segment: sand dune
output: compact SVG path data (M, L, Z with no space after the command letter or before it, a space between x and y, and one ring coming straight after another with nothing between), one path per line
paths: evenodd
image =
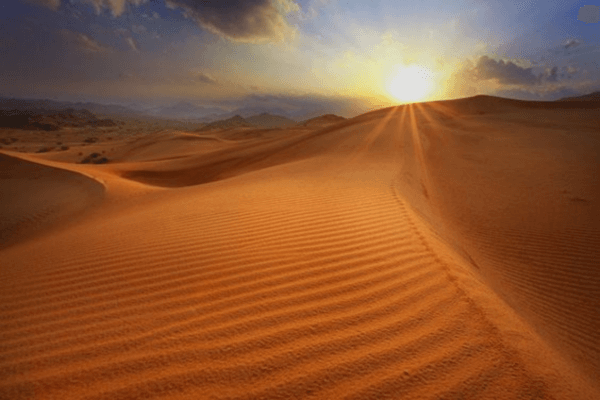
M598 165L600 108L572 106L577 102L563 102L563 107L480 97L379 110L328 126L258 134L245 131L243 140L231 140L231 132L210 132L207 137L186 133L166 133L119 143L107 165L82 165L50 161L52 154L39 155L39 164L2 154L1 195L18 188L8 208L2 201L2 217L34 218L45 201L57 204L69 226L48 224L43 236L28 228L0 252L0 398L83 398L106 399L170 398L285 399L299 398L402 399L600 399L599 247L600 243ZM14 229L0 225L2 238L12 237Z
M104 188L100 183L85 176L60 169L50 167L5 154L0 154L0 197L2 201L0 209L0 248L6 247L20 240L27 239L44 231L46 227L54 225L65 219L71 220L86 209L100 202L103 196Z

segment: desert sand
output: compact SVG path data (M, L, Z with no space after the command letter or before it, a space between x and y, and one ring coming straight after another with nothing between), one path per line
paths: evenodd
M60 131L61 147L35 151L57 140L55 132L8 132L0 156L0 399L138 399L161 398L237 399L600 399L600 104L584 101L539 103L480 96L472 98L391 107L338 122L333 116L290 128L264 129L245 127L187 132L167 130L151 134L109 131L88 142L85 130Z

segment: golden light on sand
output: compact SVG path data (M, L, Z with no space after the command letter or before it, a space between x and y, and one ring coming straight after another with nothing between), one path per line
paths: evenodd
M348 119L328 113L298 124L264 115L215 121L209 124L115 116L114 125L95 127L99 118L64 111L34 117L58 130L0 128L0 399L190 399L347 398L578 399L600 399L600 295L600 187L597 183L599 107L590 101L534 102L479 96L470 98L387 107ZM412 87L411 98L433 99L423 83ZM37 128L28 118L4 121ZM432 86L444 85L435 68ZM71 127L71 121L86 122L88 126ZM397 80L409 79L412 72L404 72ZM397 75L372 73L375 78Z
M428 94L432 91L433 87L432 71L425 67L418 65L399 67L397 71L390 79L388 86L388 90L393 97L402 102L412 102L424 100Z

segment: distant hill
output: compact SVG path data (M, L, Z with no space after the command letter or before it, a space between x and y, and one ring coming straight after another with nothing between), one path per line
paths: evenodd
M560 99L556 101L600 101L600 91L599 91L580 96L568 97Z
M286 117L276 115L272 115L267 113L262 113L262 114L249 117L245 119L248 123L254 126L265 128L282 128L297 125L296 122Z
M298 123L298 125L301 125L309 127L318 127L332 125L346 120L346 118L342 117L332 114L328 114L309 119Z
M106 127L117 126L117 123L110 119L102 119L87 110L63 109L65 110L45 110L31 111L27 110L23 111L19 110L0 110L0 127L7 128L30 130L39 130L52 131L57 130L63 127L85 127L89 126L96 127Z
M296 122L288 118L280 116L268 114L269 113L261 113L263 114L253 116L246 118L242 118L239 114L227 119L215 121L206 125L200 130L218 129L222 129L238 127L245 127L268 128L266 129L275 128L282 128L296 125Z
M163 105L130 102L127 106L115 104L103 104L92 102L83 102L61 101L46 99L24 99L0 97L0 110L11 110L26 111L38 114L64 109L87 110L96 115L106 118L125 119L137 119L148 118L179 121L187 123L218 123L237 116L243 118L251 125L266 128L271 128L293 126L294 122L321 116L328 111L317 106L308 104L304 107L289 109L275 105L268 106L252 104L256 102L249 98L248 103L232 109L228 107L217 105L198 105L191 99Z
M236 115L228 119L215 121L206 125L201 129L202 131L206 130L215 129L223 129L239 127L253 127L253 125L249 124L245 119L238 115Z
M129 116L140 113L132 109L118 105L107 105L89 102L69 102L50 100L26 99L4 98L0 98L0 110L10 110L27 111L36 114L42 114L50 112L54 112L67 109L78 110L84 110L99 115L116 115Z
M222 109L215 107L206 107L198 106L189 102L182 101L170 106L162 106L146 110L146 113L156 117L175 119L182 119L200 121L212 120L213 121L218 118L222 118L226 114Z

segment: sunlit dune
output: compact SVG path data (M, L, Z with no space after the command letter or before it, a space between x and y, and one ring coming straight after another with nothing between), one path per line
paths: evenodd
M86 128L63 128L56 132L3 130L0 170L0 399L178 399L600 399L600 183L598 179L600 103L580 100L548 103L481 97L403 105L375 111L349 119L328 115L291 125L271 118L267 129L234 122L187 130L136 131L134 125L103 127L91 136ZM390 86L391 94L406 102L422 99L430 88L426 79L404 94L409 70Z

